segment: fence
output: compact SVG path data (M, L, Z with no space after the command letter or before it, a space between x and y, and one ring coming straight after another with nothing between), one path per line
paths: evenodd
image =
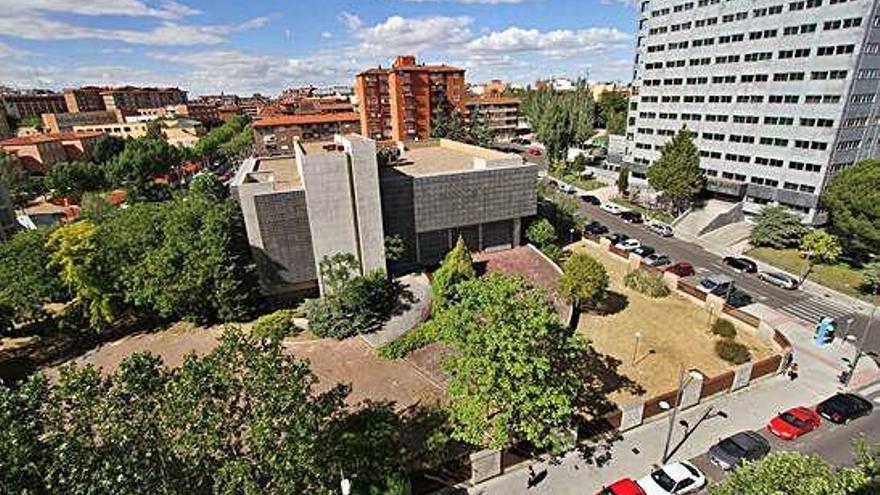
M757 328L761 322L760 318L749 313L747 313L725 303L722 308L722 312L752 327Z
M733 384L735 375L734 371L730 371L714 377L709 377L704 380L701 392L701 398L709 397L729 390Z
M617 247L613 245L609 246L609 251L614 254L625 259L629 257L629 252L623 249Z
M701 301L705 301L707 296L706 294L695 287L687 283L683 279L678 279L677 286L678 290L696 298Z
M778 373L783 357L779 354L775 354L753 364L750 376L750 381L768 375Z

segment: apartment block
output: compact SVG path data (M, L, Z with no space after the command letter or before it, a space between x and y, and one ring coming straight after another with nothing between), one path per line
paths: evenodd
M91 158L95 145L103 133L99 132L66 132L53 134L40 134L31 136L11 138L0 142L0 151L13 155L16 159L16 166L20 168L17 173L25 172L38 175L44 175L55 163L77 161L87 161Z
M208 126L215 125L222 123L219 108L213 104L196 103L192 103L170 105L152 108L139 108L132 112L129 112L144 117L161 118L165 117L172 118L184 118L194 120Z
M44 129L50 133L56 133L72 131L77 126L83 126L101 124L109 124L123 122L124 118L122 114L118 109L114 111L85 111L58 113L46 113L42 114L42 118Z
M662 147L684 124L694 133L709 191L723 197L744 201L745 210L753 212L768 204L779 204L800 213L807 222L821 223L825 217L818 204L819 196L835 173L860 160L878 156L880 68L880 4L871 1L821 0L650 0L640 4L633 96L630 102L624 159L636 174L643 174L650 163L658 157Z
M256 151L258 155L283 154L293 153L295 141L331 140L335 134L349 134L354 133L359 129L360 116L353 112L339 113L288 115L282 115L264 118L253 123Z
M34 116L39 118L44 113L59 113L68 112L64 96L60 94L7 94L0 97L0 101L9 117L20 119L27 117Z
M417 64L414 56L398 56L389 69L379 68L370 69L356 75L355 88L359 105L361 125L361 134L373 139L402 141L429 138L431 134L431 120L437 111L464 111L463 100L466 96L463 69L444 65L433 65Z
M520 126L520 100L516 98L496 96L485 96L477 98L469 98L465 100L465 120L468 124L476 115L480 115L484 118L491 133L497 139L509 139L515 137Z
M161 127L167 142L175 146L192 147L205 133L205 127L198 121L187 119L176 119L174 120L158 120L157 122ZM138 138L147 134L149 123L156 119L152 116L142 117L127 117L125 122L106 124L80 125L74 126L74 132L96 132L102 134L107 134L123 138Z
M143 88L127 86L128 87L110 88L101 89L100 93L106 110L136 110L140 108L154 108L187 103L187 92L178 88Z
M445 140L431 140L396 144L401 156L393 164L380 167L377 162L375 141L356 135L336 136L332 142L307 142L294 139L292 154L252 158L244 162L232 183L232 190L241 207L249 239L264 289L273 294L314 292L321 289L318 264L325 256L340 253L354 253L365 270L385 267L384 237L397 234L404 240L405 252L397 267L438 263L461 234L473 250L505 249L520 243L521 219L536 214L536 165L525 164L519 156Z
M90 86L78 88L68 88L63 90L63 95L68 111L74 113L103 111L107 110L102 93L105 88Z

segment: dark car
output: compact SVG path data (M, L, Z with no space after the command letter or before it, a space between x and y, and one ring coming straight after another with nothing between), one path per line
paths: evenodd
M670 272L680 277L686 277L694 275L695 271L693 267L690 263L686 262L679 262L665 269L666 272Z
M762 436L758 433L753 431L742 431L722 440L709 449L710 460L715 464L725 470L729 470L735 468L742 462L746 460L754 461L762 458L766 456L770 449L769 442Z
M601 205L601 201L596 196L590 195L583 195L582 197L581 195L581 200L588 204L592 205L597 206Z
M655 249L649 246L643 245L631 251L635 254L640 256L645 257L654 253Z
M630 238L625 234L617 233L613 233L605 236L609 240L611 245L613 246L623 242Z
M873 409L871 402L857 395L849 393L839 393L822 402L817 406L816 411L823 417L835 423L842 424L862 416L870 415Z
M608 228L599 222L597 221L592 221L585 225L583 230L585 234L602 235L608 233Z
M722 259L723 263L738 271L749 273L757 273L757 267L756 263L746 258L738 257L733 257L729 256Z
M620 214L620 217L624 222L634 224L639 224L645 222L641 214L637 212L631 211L625 211Z
M742 290L734 289L729 295L727 300L727 304L735 308L739 308L750 305L754 302L752 296Z

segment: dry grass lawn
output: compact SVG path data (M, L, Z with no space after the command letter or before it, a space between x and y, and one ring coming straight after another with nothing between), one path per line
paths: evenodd
M625 308L607 316L591 313L582 314L578 328L592 343L598 352L610 355L620 361L618 372L636 382L646 391L639 401L671 390L677 386L680 365L688 369L695 368L710 377L733 368L730 364L715 355L714 344L717 338L709 332L710 315L690 300L674 292L666 298L652 299L623 286L623 278L627 271L627 264L622 260L590 243L582 243L576 248L594 256L605 266L611 279L610 288L612 301ZM737 324L738 334L736 340L748 346L755 361L772 354L771 348L744 326ZM632 403L634 396L626 391L616 391L609 397L618 404ZM636 356L636 331L641 334L638 352Z

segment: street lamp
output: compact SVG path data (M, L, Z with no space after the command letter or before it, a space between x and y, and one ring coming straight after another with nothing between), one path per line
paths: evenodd
M877 309L877 305L874 303L870 317L866 325L866 328L857 345L856 353L855 357L851 360L849 371L847 374L843 383L844 387L848 387L857 366L862 356L867 353L863 352L864 345L872 325Z
M674 405L672 406L665 401L660 401L658 405L662 410L672 410L670 415L667 433L661 464L665 464L668 461L670 444L677 414L679 410L684 389L694 378L694 372L686 377L684 366L680 366L679 386L677 391Z
M639 346L640 342L641 334L640 332L635 332L634 337L635 335L635 342L632 363L635 364L638 354Z

